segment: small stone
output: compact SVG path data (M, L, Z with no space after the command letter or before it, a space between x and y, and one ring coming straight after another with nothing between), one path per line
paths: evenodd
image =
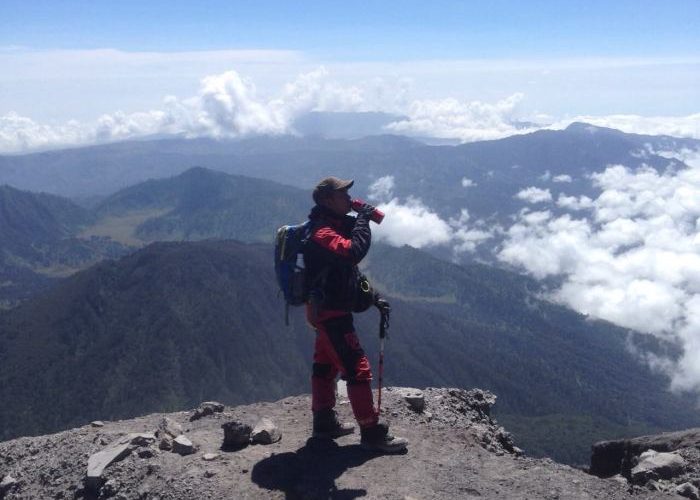
M100 496L104 498L112 497L117 493L119 489L119 484L113 479L109 479L100 490Z
M675 492L679 495L694 500L700 500L700 490L690 482L686 482L680 485L675 488Z
M144 446L148 446L156 441L156 436L152 433L133 433L129 435L129 440L130 444L140 447Z
M265 445L274 443L280 440L282 436L276 425L268 418L262 418L256 425L254 429L252 430L250 438L252 442Z
M3 479L0 483L0 498L4 497L4 495L12 489L18 482L15 478L8 474Z
M219 458L220 454L218 453L205 453L202 457L203 460L208 461L212 461L218 458Z
M89 424L93 427L104 427L104 422L102 421L96 420L98 421L93 421Z
M195 448L192 442L188 438L183 435L180 435L173 440L173 452L177 453L183 456L195 453Z
M626 478L620 474L617 474L609 478L609 480L614 481L622 485L628 486L628 482Z
M250 436L253 428L248 424L237 421L232 421L224 423L221 427L224 431L224 436L223 449L239 449L248 445L250 441Z
M172 439L184 433L181 425L168 417L164 417L158 424L158 433L159 437L170 436Z
M410 388L400 388L399 393L403 396L404 400L408 403L410 408L415 411L420 413L424 410L425 406L425 400L423 391L418 389Z
M194 421L202 418L206 416L212 415L215 413L220 413L224 411L224 404L214 401L202 402L199 407L195 410L193 415L192 415L189 420Z
M216 472L208 470L205 470L204 475L204 477L209 478L210 478L216 475Z

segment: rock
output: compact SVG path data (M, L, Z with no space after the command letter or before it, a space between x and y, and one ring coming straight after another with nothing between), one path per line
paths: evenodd
M409 405L411 409L417 412L422 412L425 407L425 398L422 390L411 388L400 388L398 391L404 399Z
M629 484L626 478L620 474L617 474L609 478L612 481L614 481L624 486L626 486Z
M3 479L0 483L0 498L3 498L5 494L11 490L14 486L18 484L18 482L15 478L8 474Z
M168 417L164 417L159 423L158 428L158 436L162 438L164 436L170 436L172 439L184 433L181 425Z
M104 422L100 421L93 421L89 424L93 427L104 427Z
M180 435L173 440L173 452L177 453L183 456L195 453L196 449L192 442L188 438L183 435Z
M133 433L129 435L129 442L133 445L139 447L145 446L149 446L156 441L156 437L154 433Z
M216 472L208 470L205 470L204 475L205 478L210 478L216 475Z
M162 450L167 451L168 451L172 450L173 444L173 440L174 439L169 436L165 436L160 439L158 447Z
M275 424L268 418L262 418L255 426L255 427L252 431L250 438L253 443L263 444L263 445L275 443L281 439L281 433Z
M88 462L86 480L86 485L88 488L97 489L102 485L102 475L106 467L127 457L132 452L132 444L128 441L121 440L99 452L95 453L89 457Z
M686 465L686 461L680 455L673 453L658 453L652 450L649 450L641 455L639 462L631 471L631 479L633 483L642 485L646 483L650 480L665 479L669 479L681 473Z
M155 454L153 450L149 448L148 448L143 449L138 451L138 456L141 458L147 459L151 458L155 456Z
M679 495L694 500L700 500L700 490L690 482L687 482L680 485L675 488L675 492Z
M119 491L120 485L113 479L109 479L100 490L100 495L102 498L106 498L114 496Z
M193 415L190 417L190 421L194 421L213 414L223 412L225 406L221 403L212 401L201 403L199 407L195 410Z
M700 448L700 427L688 430L637 437L637 438L598 442L593 445L592 450L590 472L600 477L607 477L619 473L627 476L633 466L634 459L646 450L651 449L660 452L671 452L683 448Z
M203 460L208 461L212 461L220 457L220 454L218 453L205 453L202 457Z
M249 444L252 427L248 424L237 421L231 421L223 424L222 428L224 431L224 436L223 449L241 449Z

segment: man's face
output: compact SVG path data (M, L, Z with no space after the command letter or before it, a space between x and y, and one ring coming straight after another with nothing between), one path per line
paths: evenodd
M351 198L347 189L334 191L324 200L324 205L336 214L339 215L344 215L350 212L351 208Z

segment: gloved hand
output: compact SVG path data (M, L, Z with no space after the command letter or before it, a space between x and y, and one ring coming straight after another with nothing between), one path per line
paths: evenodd
M375 209L375 207L367 203L363 203L363 204L353 207L353 210L360 216L367 218L371 216Z
M387 334L387 331L389 327L391 308L389 302L377 294L375 297L375 305L379 310L381 315L380 324L380 338L384 338Z
M391 310L391 308L389 302L385 299L378 295L375 298L375 306L382 312L388 315L390 314Z

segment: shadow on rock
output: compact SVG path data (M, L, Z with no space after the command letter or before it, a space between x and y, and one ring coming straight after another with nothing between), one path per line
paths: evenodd
M252 481L264 489L284 491L287 499L317 499L326 498L342 500L348 500L368 495L366 489L338 489L335 482L346 470L358 466L380 455L369 453L358 445L340 446L332 440L310 438L303 447L294 452L290 452L274 455L259 462L252 468Z

